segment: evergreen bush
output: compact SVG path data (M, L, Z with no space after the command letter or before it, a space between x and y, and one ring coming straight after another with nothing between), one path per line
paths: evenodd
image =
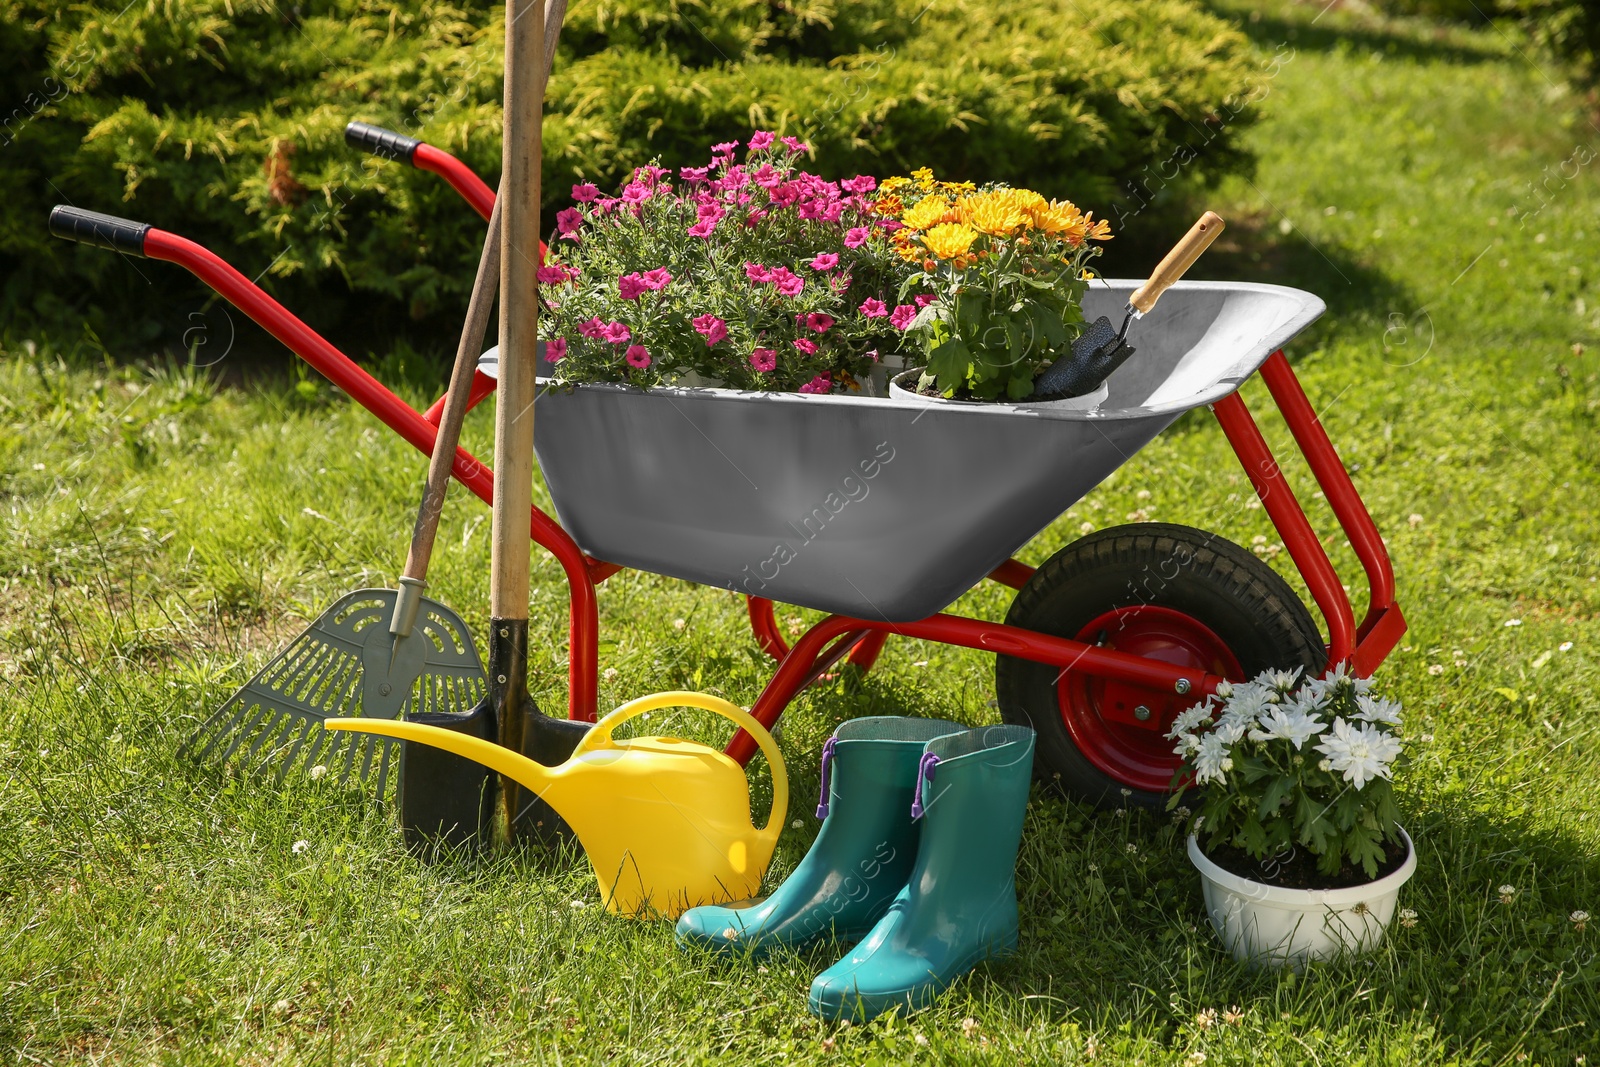
M160 308L183 284L168 267L139 267L148 285L116 256L51 240L44 229L49 206L60 201L150 222L205 242L321 327L354 317L444 327L465 303L483 225L437 177L360 156L342 143L342 127L353 118L384 125L456 152L489 179L498 172L503 8L474 0L303 0L292 7L269 0L0 1L0 263L0 318L15 330L87 317L102 333L146 344L177 341L185 322ZM733 139L755 126L801 136L816 147L808 165L828 177L899 173L927 164L948 177L999 180L1073 198L1115 221L1118 190L1145 170L1175 159L1181 182L1205 182L1249 163L1238 141L1261 73L1241 34L1193 0L1045 0L1020 6L1003 0L790 0L574 0L549 90L545 131L545 209L552 219L576 181L614 190L632 169L657 157L669 166L695 162L708 142Z

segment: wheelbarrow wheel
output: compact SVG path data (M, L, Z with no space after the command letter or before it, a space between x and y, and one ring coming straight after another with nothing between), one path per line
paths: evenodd
M1009 625L1104 646L1241 680L1267 669L1322 669L1325 647L1312 616L1281 576L1246 549L1217 535L1175 524L1145 523L1110 528L1082 538L1052 556L1018 593L1005 619ZM996 661L996 688L1000 712L1006 722L1031 726L1038 734L1036 773L1065 792L1104 806L1163 806L1178 762L1165 735L1177 714L1194 703L1196 698L1001 654Z

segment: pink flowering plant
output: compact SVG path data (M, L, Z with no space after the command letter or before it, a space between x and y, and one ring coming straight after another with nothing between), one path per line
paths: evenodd
M574 207L559 212L547 262L540 271L541 329L557 383L620 382L646 387L677 382L691 372L704 382L742 389L821 393L854 389L884 354L897 352L917 308L892 301L911 269L888 245L893 223L873 215L869 198L878 183L868 175L832 182L796 167L807 146L795 139L757 130L741 163L736 141L714 146L708 164L672 172L655 164L639 168L616 196L605 196L592 183L573 186Z
M1395 730L1401 722L1401 705L1372 695L1369 680L1354 677L1342 666L1326 676L1299 682L1299 671L1267 671L1250 682L1222 683L1214 696L1178 714L1167 734L1182 762L1168 807L1177 807L1190 785L1205 789L1193 826L1207 852L1226 846L1241 850L1257 861L1280 860L1298 847L1316 858L1316 871L1331 878L1350 864L1373 879L1386 859L1385 847L1401 843L1391 777L1404 758Z

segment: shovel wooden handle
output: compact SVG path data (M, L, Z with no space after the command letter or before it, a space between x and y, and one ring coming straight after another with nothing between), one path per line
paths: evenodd
M501 206L503 198L497 195L467 310L424 489L402 577L420 583L425 580L450 479L478 359L488 327L500 279L502 227ZM567 4L565 0L546 0L542 85L548 81Z
M1220 234L1225 226L1224 220L1214 212L1207 210L1157 266L1145 283L1136 290L1129 299L1129 306L1142 314L1151 310L1163 292L1182 277L1189 268Z

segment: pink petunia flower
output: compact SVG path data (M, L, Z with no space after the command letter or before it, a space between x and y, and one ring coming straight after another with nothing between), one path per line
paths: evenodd
M635 205L640 204L654 196L651 186L642 182L636 181L630 183L624 188L621 199L626 203Z
M841 187L848 192L859 194L871 193L877 186L877 181L873 176L860 175L854 178L845 180L840 182Z
M783 175L769 164L763 164L751 178L758 185L769 190L775 187L783 181Z
M725 207L713 200L698 203L696 210L697 217L703 220L708 218L718 222L726 213Z
M793 341L793 346L798 350L808 355L814 355L818 349L817 343L805 338L800 338Z
M566 208L557 213L556 217L557 229L563 235L575 234L582 225L584 220L580 211L575 208Z
M753 369L759 373L768 373L774 370L777 362L775 350L768 348L755 348L748 359Z
M599 317L595 316L579 325L578 331L581 336L591 339L604 339L604 333L605 327Z
M639 344L633 344L625 351L625 360L630 366L641 369L648 367L651 363L651 358L647 348Z
M834 269L838 265L839 256L834 253L821 253L814 257L809 264L814 271L826 271Z
M648 287L639 273L635 272L619 278L619 293L622 299L631 301L637 300Z
M747 277L752 283L759 284L772 281L772 270L762 265L751 262L745 262L744 269Z
M583 203L593 202L599 195L599 188L590 182L572 185L571 194L574 200Z
M831 383L826 374L817 376L809 382L799 387L798 392L805 394L828 394L831 389Z
M681 179L688 184L698 184L706 182L709 176L710 167L682 167L679 171Z
M546 349L546 360L550 363L558 363L567 356L568 343L565 338L555 338L547 342Z
M931 294L919 294L914 298L917 308L922 308L936 301L938 296Z
M788 297L796 297L804 290L805 279L782 267L772 270L771 280L781 295Z
M902 331L908 328L917 313L917 308L912 305L898 305L890 316L890 322L893 327Z
M859 310L863 316L869 318L884 317L890 314L884 302L877 298L869 298L860 305Z
M626 325L618 321L614 321L603 326L600 333L600 339L615 344L621 344L631 339L631 331Z
M705 337L707 347L711 347L727 337L728 332L724 321L714 315L708 313L691 319L694 330Z
M805 326L818 334L824 333L834 325L835 321L832 316L822 313L811 313L806 316Z
M705 218L690 226L686 231L689 236L704 239L709 238L715 231L718 222L713 218Z
M569 276L566 268L558 265L552 265L538 268L536 274L538 282L542 285L560 285L566 283Z
M762 151L770 147L773 143L775 139L775 135L771 132L765 131L755 131L749 142L749 147L751 151Z
M712 147L712 152L713 156L726 156L731 157L739 147L739 142L735 141L730 141L717 144Z
M644 286L648 289L655 291L663 289L672 282L673 276L664 266L644 273L641 279Z
M782 138L782 142L791 154L797 154L808 151L810 149L809 145L792 136Z
M847 230L844 239L845 246L851 248L858 248L865 244L869 238L869 229L865 227L854 227Z

